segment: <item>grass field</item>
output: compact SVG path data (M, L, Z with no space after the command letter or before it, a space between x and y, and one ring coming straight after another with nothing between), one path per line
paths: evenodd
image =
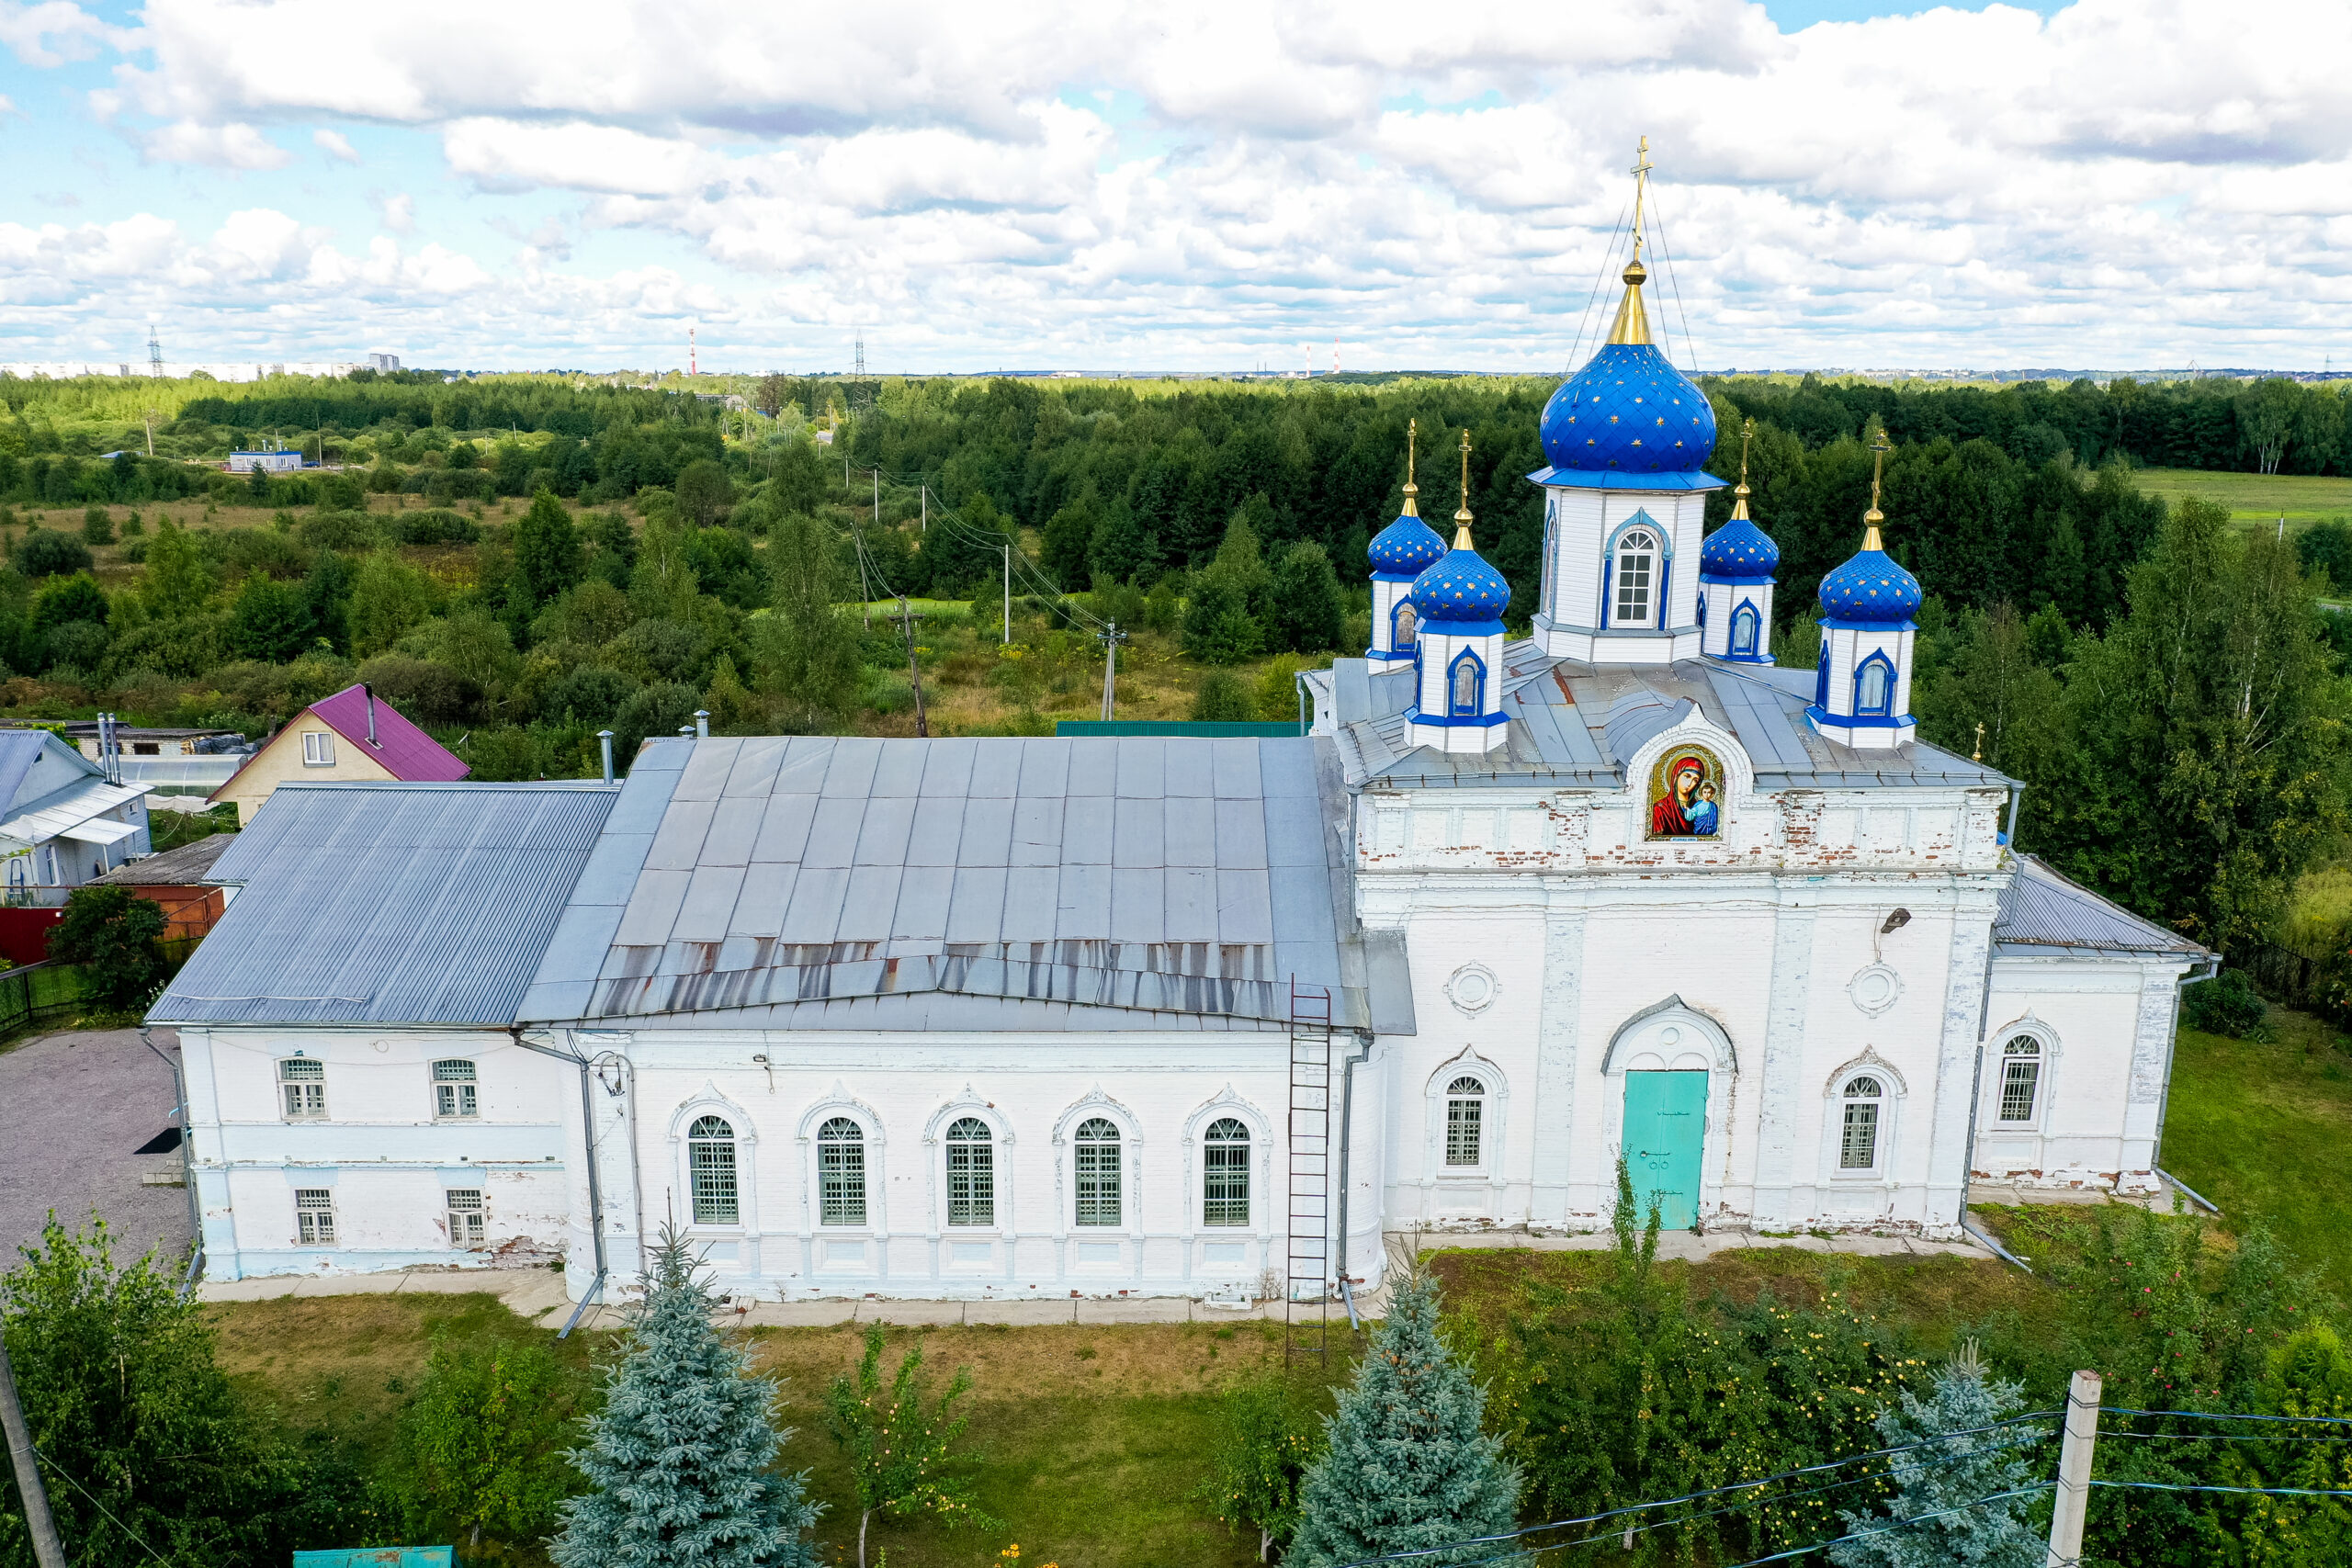
M2133 471L2132 481L2143 491L2162 496L2173 504L2190 497L2226 505L2238 524L2275 523L2282 514L2290 529L2334 515L2352 516L2352 479L2292 475L2272 476L2230 472L2148 468Z

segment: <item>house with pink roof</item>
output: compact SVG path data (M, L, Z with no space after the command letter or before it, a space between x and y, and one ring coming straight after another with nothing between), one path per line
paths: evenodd
M469 766L405 717L363 682L330 695L298 713L209 798L214 803L235 802L241 824L247 824L279 785L287 783L378 782L455 782L469 775Z

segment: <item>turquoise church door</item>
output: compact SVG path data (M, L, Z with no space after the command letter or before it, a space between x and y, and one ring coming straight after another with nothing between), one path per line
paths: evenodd
M1625 1076L1623 1142L1640 1223L1645 1224L1653 1199L1658 1203L1663 1230L1690 1229L1698 1214L1708 1075L1703 1071L1629 1071Z

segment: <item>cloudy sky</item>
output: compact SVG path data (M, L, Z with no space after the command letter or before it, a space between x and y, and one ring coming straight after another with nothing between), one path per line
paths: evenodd
M145 6L0 1L0 360L141 359L151 317L174 361L331 358L389 348L413 364L491 368L680 366L694 324L707 369L846 369L857 333L878 371L1303 367L1443 367L1544 371L1566 363L1628 196L1635 137L1650 136L1672 283L1652 305L1685 363L1719 367L2312 367L2352 358L2352 6L2336 0L2099 0L1913 11L1868 0L1204 0L1141 7L1083 0L888 0L777 6L730 0L153 0Z

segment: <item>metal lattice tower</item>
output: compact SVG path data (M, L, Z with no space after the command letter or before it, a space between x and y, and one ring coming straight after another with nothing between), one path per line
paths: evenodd
M150 337L147 344L151 376L160 380L164 374L164 364L158 332L154 324L151 321Z
M1294 976L1291 986L1287 1145L1287 1248L1285 1283L1286 1358L1293 1361L1310 1357L1320 1362L1328 1358L1329 1303L1331 1292L1331 1221L1333 1168L1331 998L1328 987L1302 985Z

